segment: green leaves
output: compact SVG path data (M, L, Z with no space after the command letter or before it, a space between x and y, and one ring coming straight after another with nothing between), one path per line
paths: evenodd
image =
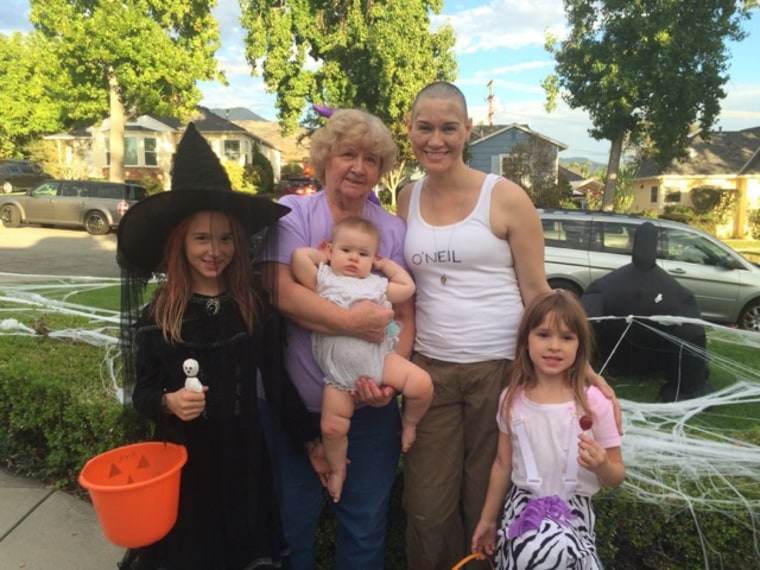
M250 0L243 5L242 25L247 30L246 57L253 68L261 70L268 90L277 94L276 104L283 131L289 133L295 130L308 104L313 102L331 106L364 108L380 117L394 132L402 149L402 158L412 158L406 140L404 119L418 90L428 83L438 79L454 79L456 65L452 52L455 38L451 26L445 25L430 32L430 14L441 12L441 0L341 0L337 1L311 0ZM306 121L316 127L317 119L313 117Z
M547 49L554 54L556 63L555 73L544 81L549 106L560 96L573 108L584 108L591 117L593 128L590 132L594 138L620 142L629 139L636 141L651 140L653 144L649 152L661 165L683 156L695 123L702 135L708 135L718 116L727 76L729 54L726 45L727 40L739 41L745 37L740 22L749 16L732 0L703 0L685 3L680 0L599 0L592 3L585 0L565 0L564 4L570 28L568 37L558 44L547 38ZM609 173L615 175L616 163Z
M120 2L97 2L77 0L31 0L31 22L46 36L57 43L56 56L61 67L80 85L86 85L88 90L108 102L108 69L113 68L119 87L119 93L125 108L136 113L189 114L202 96L195 86L196 80L209 80L221 77L214 55L220 44L218 24L211 14L209 2L201 0L124 0ZM102 115L88 118L101 119Z

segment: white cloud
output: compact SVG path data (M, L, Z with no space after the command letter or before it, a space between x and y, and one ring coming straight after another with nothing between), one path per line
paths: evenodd
M554 61L550 59L542 61L528 61L512 65L492 68L491 70L485 71L480 71L476 72L476 76L486 76L491 77L497 75L520 73L525 71L534 70L544 70L544 72L548 74L554 66Z
M565 25L562 0L533 0L529 2L522 0L493 0L482 6L473 8L469 7L459 11L438 16L432 18L434 28L446 22L450 23L456 32L457 40L455 51L460 54L488 52L502 48L518 49L530 46L543 46L545 31L548 30L555 35L562 35Z

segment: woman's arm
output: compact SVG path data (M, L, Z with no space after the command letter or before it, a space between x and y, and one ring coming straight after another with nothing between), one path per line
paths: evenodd
M618 432L622 435L623 431L622 426L622 413L619 400L617 398L614 390L606 381L602 376L596 373L590 363L587 365L586 378L586 382L590 385L597 387L605 397L611 401L613 408L615 422Z
M370 301L362 301L353 305L350 309L344 309L321 297L316 293L296 281L289 266L285 264L269 262L263 265L264 283L277 283L277 291L271 292L276 308L285 316L308 330L333 335L353 336L372 342L379 343L384 339L386 328L393 316L393 311ZM276 273L276 278L272 279L271 271Z
M526 192L519 185L507 180L500 180L493 189L491 212L492 226L496 235L508 241L512 253L514 266L523 303L527 305L537 296L551 290L546 278L544 266L544 244L543 231L538 213Z

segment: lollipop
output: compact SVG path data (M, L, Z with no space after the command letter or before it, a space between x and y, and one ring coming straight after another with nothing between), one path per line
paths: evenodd
M584 415L580 418L579 422L581 430L585 432L591 429L593 425L593 422L590 416L586 415Z

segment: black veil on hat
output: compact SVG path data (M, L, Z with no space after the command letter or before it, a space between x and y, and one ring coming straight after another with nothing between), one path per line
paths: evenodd
M163 262L165 246L169 236L175 227L188 216L203 210L221 211L239 220L249 242L275 250L278 242L275 235L276 221L291 210L266 198L233 190L229 179L219 159L194 124L189 123L173 157L171 190L152 195L131 206L120 222L117 234L117 261L121 269L121 330L120 345L122 357L122 401L127 409L131 409L131 396L136 380L136 353L135 336L139 320L145 308L147 286L153 275L164 271ZM277 290L273 283L269 283L268 291ZM252 285L257 276L251 271ZM259 295L264 288L259 280Z
M246 193L234 191L227 175L217 156L195 127L194 123L190 123L178 145L173 161L171 190L150 196L130 207L119 224L118 231L117 261L122 269L136 273L150 274L159 271L168 237L175 226L189 215L202 210L212 210L221 211L234 216L241 221L246 235L251 236L273 223L289 212L289 208L269 200Z

